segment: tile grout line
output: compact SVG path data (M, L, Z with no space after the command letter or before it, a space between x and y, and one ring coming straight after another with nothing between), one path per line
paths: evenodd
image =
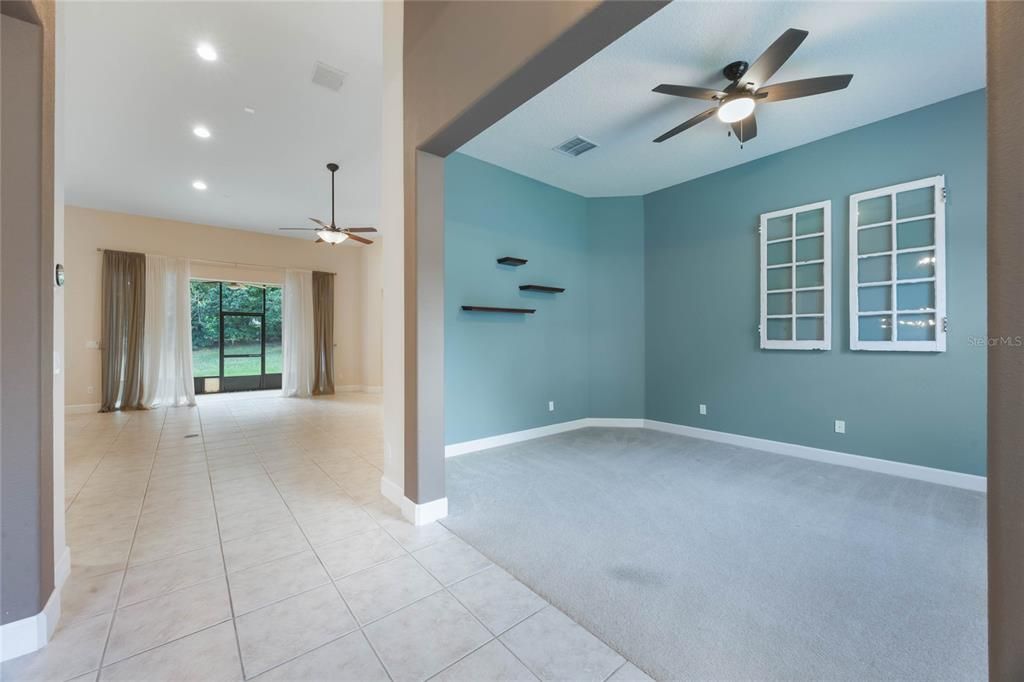
M207 476L214 513L214 518L216 526L221 557L221 562L224 572L224 582L228 600L230 615L240 670L245 680L245 666L241 650L237 626L234 603L223 545L224 543L221 531L219 514L217 508L217 501L212 479L212 473L209 466L209 457L205 441L205 429L201 409L197 406L197 414L199 421L200 438L203 443L203 452L207 470ZM232 414L232 420L237 427L237 423Z
M384 665L378 654L369 641L369 638L362 631L362 627L359 620L356 617L350 606L345 599L333 578L330 571L327 568L319 554L316 550L302 526L284 495L282 495L277 483L274 479L272 475L263 462L261 457L257 455L258 459L260 459L261 465L263 467L275 490L287 508L289 513L309 547L325 574L330 584L334 589L356 627L356 631L359 631L370 646L371 650L377 658L389 679L393 680L394 678ZM355 631L350 631L320 646L325 646ZM308 653L308 651L281 663L274 667L280 666ZM341 486L335 481L328 476L328 479L341 490ZM367 513L366 515L379 527L379 525L375 519ZM326 475L322 468L314 462L315 466ZM303 451L303 456L307 455L306 454L305 448L300 445ZM323 586L320 585L313 589L317 589ZM317 647L310 651L314 650L321 647ZM291 596L297 596L296 594Z
M140 502L135 524L126 560L117 594L111 614L111 618L97 668L97 680L99 680L105 663L114 626L116 622L118 610L130 564L131 557L137 537L140 525L154 465L160 441L167 418L166 408L162 408L163 418L160 424L160 429L153 448L149 471L143 495ZM135 419L134 414L129 421Z
M65 503L65 516L68 513L71 507L77 500L80 495L94 475L102 462L108 455L111 447L120 435L125 426L130 420L126 420L124 423L120 424L116 432L108 445L104 448L104 452L97 461L88 475L74 495L71 500ZM67 468L67 458L65 455L65 473ZM68 435L65 432L65 443ZM65 444L65 451L67 449Z

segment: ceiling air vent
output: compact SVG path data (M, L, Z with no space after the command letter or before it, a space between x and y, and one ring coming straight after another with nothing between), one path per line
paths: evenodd
M597 147L597 144L580 136L576 136L555 147L554 150L558 152L569 156L576 157Z
M347 75L343 72L320 62L316 62L312 80L313 83L321 86L336 92L340 90Z

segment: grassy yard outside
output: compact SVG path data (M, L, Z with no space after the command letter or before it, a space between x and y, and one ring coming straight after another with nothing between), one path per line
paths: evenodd
M197 377L212 376L219 376L220 353L219 348L212 348L193 349L193 376ZM260 374L260 357L250 357L248 358L225 358L225 376L251 376ZM282 356L280 343L267 343L266 348L266 374L276 374L282 372ZM259 344L250 346L234 346L230 352L237 353L260 353Z

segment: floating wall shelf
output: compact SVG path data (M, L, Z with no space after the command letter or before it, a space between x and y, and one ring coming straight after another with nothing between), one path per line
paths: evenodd
M507 256L497 259L497 262L500 264L514 266L520 266L525 264L528 262L527 259L520 258Z
M522 291L529 291L549 293L561 293L565 291L565 289L561 287L557 287L533 284L528 284L524 285L520 285L519 288Z
M531 314L535 312L535 309L519 308L512 308L496 307L482 306L464 305L461 307L463 311L500 313L527 314Z

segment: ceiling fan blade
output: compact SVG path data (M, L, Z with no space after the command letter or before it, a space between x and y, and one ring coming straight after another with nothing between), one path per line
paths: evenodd
M343 230L348 236L351 239L364 244L372 244L373 242L372 240L366 239L357 235L349 233Z
M785 31L748 69L744 75L739 79L741 83L752 83L754 88L760 87L777 72L782 65L788 60L808 35L808 31L791 28Z
M330 226L319 220L315 218L309 218L310 220L326 229L330 229Z
M377 232L377 229L372 227L354 227L350 228L343 228L343 231L347 232L364 233Z
M717 107L712 107L684 122L655 139L654 142L659 143L664 141L696 125L717 113Z
M675 96L706 100L725 97L726 93L722 91L706 88L680 85L662 84L654 88L653 92Z
M731 125L732 130L741 143L756 137L757 133L756 115L752 114L747 117L739 121L733 122Z
M286 231L317 231L322 228L278 228L279 230Z
M768 102L780 101L830 92L846 88L852 80L853 74L818 77L768 85L757 90L756 94L758 98Z

